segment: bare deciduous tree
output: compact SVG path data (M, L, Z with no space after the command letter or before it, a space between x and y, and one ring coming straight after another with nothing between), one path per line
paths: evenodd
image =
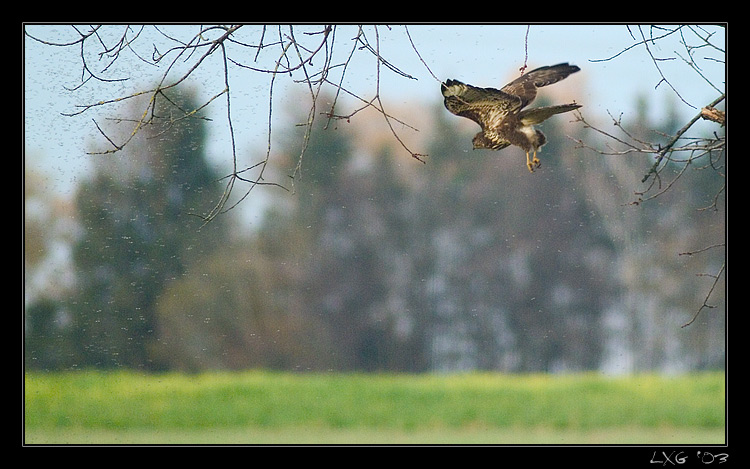
M321 27L287 26L184 26L177 29L150 25L156 34L150 57L145 56L135 47L144 41L146 26L116 25L85 27L72 26L78 38L65 42L54 42L25 33L28 37L50 46L80 49L81 77L78 89L92 81L109 84L128 80L113 75L114 64L129 52L140 61L163 69L154 87L81 105L70 116L85 113L93 108L111 105L145 95L149 99L138 119L118 119L119 122L132 122L132 130L124 140L118 141L94 119L94 124L111 148L96 153L109 154L122 150L143 127L154 123L156 119L170 119L171 125L194 116L221 97L225 100L227 126L231 145L232 171L225 177L226 183L223 197L210 213L205 215L206 222L236 206L258 185L281 185L264 179L264 173L271 157L272 133L273 93L277 78L284 77L306 85L310 98L303 143L292 178L298 177L315 118L322 115L330 121L336 119L349 120L365 108L373 108L381 115L400 146L414 158L423 162L425 156L408 148L394 127L394 123L413 129L410 125L387 112L381 98L380 79L383 67L407 79L415 79L396 67L381 55L380 40L381 31L390 27L373 26L367 27L326 25ZM247 167L239 167L233 121L230 71L234 68L269 75L267 146L264 159ZM157 99L169 99L163 92L182 84L213 55L219 55L222 66L223 88L195 109L182 109L181 115L159 116L155 113ZM375 61L375 91L371 97L360 96L346 86L345 79L348 67L357 53L368 55ZM357 108L345 113L336 108L342 92L362 104ZM322 110L318 100L325 85L335 88L334 98L328 109ZM229 204L229 197L239 184L245 184L244 192L235 203ZM334 55L334 49L347 48L345 54ZM253 37L254 43L246 42L246 37ZM419 54L409 36L410 45Z
M579 114L579 120L587 127L606 137L608 144L606 149L595 149L601 155L625 155L633 153L650 154L654 156L654 163L643 177L642 182L652 181L647 188L637 195L644 195L656 189L647 199L640 198L636 203L656 197L667 190L682 176L683 171L664 185L661 179L661 172L669 161L683 164L685 169L692 164L705 164L705 168L715 170L720 177L724 178L725 136L715 131L712 137L694 137L688 133L697 121L701 119L713 121L724 127L726 120L725 112L715 108L727 98L723 83L712 83L701 71L701 61L724 61L725 50L712 42L712 34L699 27L691 26L677 26L671 29L651 27L647 36L643 26L637 28L641 40L631 33L635 42L616 55L598 61L613 61L622 54L640 46L644 47L662 79L655 87L666 84L685 105L698 112L673 135L659 135L659 140L645 140L636 136L625 128L620 119L612 117L614 126L621 132L619 136L590 124ZM698 110L696 105L689 103L672 84L660 67L661 62L679 59L683 60L687 66L705 81L706 85L717 92L718 97ZM652 46L658 41L677 33L681 38L681 43L684 47L684 55L677 51L671 57L656 57ZM701 59L696 56L697 52L707 48L721 55L721 59L705 56ZM580 144L586 146L585 142L579 140Z
M726 151L726 113L716 107L725 104L726 96L725 83L713 83L702 70L710 62L725 63L725 49L714 40L714 33L701 26L681 25L672 27L638 26L630 30L633 43L615 55L597 61L612 61L632 50L643 48L661 78L654 88L665 85L670 88L681 103L694 111L694 115L673 134L666 134L657 130L629 129L622 121L621 117L610 116L617 132L610 132L590 122L579 111L576 118L584 127L603 137L605 148L594 146L593 141L576 140L581 148L587 148L607 157L620 158L635 154L653 157L653 164L645 170L640 182L646 186L634 192L637 199L631 202L636 205L655 199L673 188L689 169L712 171L722 182L710 205L697 210L718 210L717 203L725 193ZM663 69L663 62L682 60L686 67L696 75L698 82L716 92L717 97L710 102L700 105L689 102L672 82ZM708 302L725 271L725 261L715 273L698 275L714 278L703 303L693 317L683 327L692 324L703 309L714 307ZM683 50L676 50L667 56L658 55L656 46L661 41L674 36L678 37ZM702 120L707 120L718 124L711 134L700 133L695 124ZM679 254L689 256L725 246L725 242L718 242L707 247ZM670 162L672 168L677 167L677 171L665 171Z

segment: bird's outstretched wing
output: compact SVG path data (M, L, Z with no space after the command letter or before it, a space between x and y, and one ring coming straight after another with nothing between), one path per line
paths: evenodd
M537 88L549 85L555 83L580 70L578 66L561 63L556 65L540 67L525 74L505 85L500 91L510 95L519 97L522 103L520 107L524 107L534 100L537 94Z
M521 98L493 88L481 88L465 84L456 80L449 79L441 86L445 107L453 114L471 119L480 125L483 129L492 128L510 113L520 109L522 103Z

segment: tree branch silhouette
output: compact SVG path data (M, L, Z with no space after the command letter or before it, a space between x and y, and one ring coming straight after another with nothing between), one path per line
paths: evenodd
M143 128L161 117L154 114L157 100L166 99L164 92L183 83L200 68L205 68L208 58L218 55L222 68L223 88L194 110L183 110L183 115L172 119L171 125L187 118L197 118L199 111L225 97L226 123L231 149L231 172L224 177L226 183L223 197L204 218L206 223L237 206L259 185L284 186L263 179L272 155L272 123L275 86L279 77L289 77L294 83L306 85L310 103L301 150L291 177L293 182L299 176L315 119L319 114L331 119L345 119L349 121L361 110L370 107L380 113L394 138L411 157L423 162L426 155L410 150L392 125L396 122L411 130L417 129L386 111L381 94L381 66L406 79L416 79L387 60L380 51L380 26L368 26L374 34L374 43L369 40L366 26L357 26L355 36L349 38L351 49L343 60L336 62L333 52L348 40L342 35L340 26L326 25L312 30L305 26L261 26L248 34L260 36L254 45L238 33L252 28L241 25L222 26L218 25L201 26L184 38L187 27L176 31L163 26L152 26L156 36L150 58L137 50L146 35L146 26L115 25L103 26L71 27L76 35L76 39L65 41L50 41L25 33L28 37L43 44L55 47L76 47L80 49L81 74L80 83L69 91L74 91L94 82L106 84L123 82L129 79L114 75L115 64L128 54L160 71L154 87L75 106L76 110L64 115L79 116L96 108L108 107L140 97L148 98L138 118L110 119L121 123L130 122L133 128L119 141L94 119L94 126L110 147L90 154L112 154L122 151ZM259 161L244 167L239 165L232 107L233 72L237 70L269 75L267 141L265 156ZM372 97L363 97L345 84L345 75L354 57L362 52L375 58L375 91ZM342 113L335 109L342 92L364 104L350 112ZM336 89L331 109L321 112L318 99L324 86ZM235 202L230 201L240 182L246 186ZM107 61L99 71L94 58ZM338 79L332 77L332 72L340 72ZM301 73L299 80L293 76Z
M684 105L699 111L670 136L655 129L630 131L623 123L620 117L609 116L618 132L609 132L589 121L577 110L577 121L600 136L605 142L604 149L581 139L574 139L580 147L590 149L599 154L615 157L637 154L653 156L653 162L641 179L641 183L648 184L643 190L634 191L637 198L632 204L637 205L655 199L673 188L689 168L704 170L712 170L714 175L723 181L710 206L698 209L717 208L717 201L725 192L726 138L722 129L726 123L725 112L715 108L726 101L725 84L712 83L701 70L706 62L725 62L725 50L713 42L714 33L702 26L681 25L668 27L638 25L636 33L628 26L633 43L612 56L591 62L612 61L631 51L643 47L660 77L655 89L665 83ZM687 101L670 80L660 64L666 62L681 59L708 87L720 94L714 100L701 107ZM659 42L670 36L677 36L684 51L673 51L673 56L657 56L655 51ZM713 307L707 304L719 280L726 272L723 264L716 275L710 275L714 280L701 306L692 319L682 326L685 327L693 323L704 309ZM710 135L693 132L696 123L702 119L717 123L719 127ZM665 181L667 167L678 168L670 179ZM693 254L705 252L707 248L683 254ZM698 51L705 51L702 57L695 56ZM718 58L707 54L717 54Z

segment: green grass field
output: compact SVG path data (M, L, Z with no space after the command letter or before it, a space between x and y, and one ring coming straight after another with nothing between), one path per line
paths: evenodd
M25 443L32 444L452 444L724 444L725 435L725 382L723 373L706 373L667 377L652 375L612 378L595 374L553 375L511 375L497 374L431 375L297 374L251 371L230 373L176 374L143 374L128 372L27 373L25 377Z

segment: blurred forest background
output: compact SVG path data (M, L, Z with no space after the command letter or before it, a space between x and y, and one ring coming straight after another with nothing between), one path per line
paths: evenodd
M205 225L201 217L222 196L221 176L207 162L202 121L198 118L171 129L150 129L118 159L99 163L92 179L81 182L73 207L35 197L34 171L26 174L25 256L27 271L26 365L44 369L129 367L151 370L241 369L255 367L291 370L439 371L470 370L535 371L606 370L691 370L724 367L724 306L702 313L695 325L681 329L701 305L711 282L699 274L718 270L724 252L679 256L724 239L724 204L708 210L721 186L710 171L692 171L675 189L646 204L629 204L648 163L642 159L606 156L575 146L583 130L560 118L543 124L549 142L542 152L543 169L532 175L524 167L522 154L513 150L497 153L467 151L473 129L459 126L437 101L428 130L429 163L414 165L408 156L394 154L394 141L386 135L360 140L358 127L343 125L313 132L294 194L272 187L262 224L249 231L230 212ZM40 280L49 250L55 243L70 243L74 271L55 272ZM276 171L293 167L303 138L291 134ZM190 93L172 97L189 110ZM675 123L653 124L669 135ZM712 303L723 303L723 288L718 289Z
M702 305L725 256L724 249L702 249L723 242L725 235L724 181L715 171L687 170L670 190L649 201L633 203L652 161L642 155L603 155L587 147L603 137L568 116L552 118L542 126L549 142L540 154L543 168L529 175L520 150L472 151L470 141L476 129L447 113L436 86L434 104L420 120L420 145L429 156L425 165L410 159L388 131L375 131L376 114L359 113L356 123L316 121L308 143L295 123L307 121L307 108L289 109L289 125L266 171L281 180L295 168L303 143L308 145L292 193L274 186L257 187L263 213L250 227L236 209L205 223L201 216L213 209L224 193L223 177L207 153L205 124L199 112L175 126L145 128L116 158L98 159L92 177L80 181L73 202L47 198L40 189L45 169L25 167L25 365L35 369L132 368L146 370L268 369L418 372L480 370L512 372L557 372L595 370L613 373L723 369L725 364L725 282L721 278L709 301L714 309L704 309L692 325L683 327ZM667 140L683 123L676 117L650 123L644 100L641 114L628 127L634 138ZM184 88L166 91L156 114L200 107L194 92ZM683 172L685 166L670 161L663 174ZM534 105L556 100L550 91ZM69 263L51 258L69 251ZM414 115L408 108L394 114Z

